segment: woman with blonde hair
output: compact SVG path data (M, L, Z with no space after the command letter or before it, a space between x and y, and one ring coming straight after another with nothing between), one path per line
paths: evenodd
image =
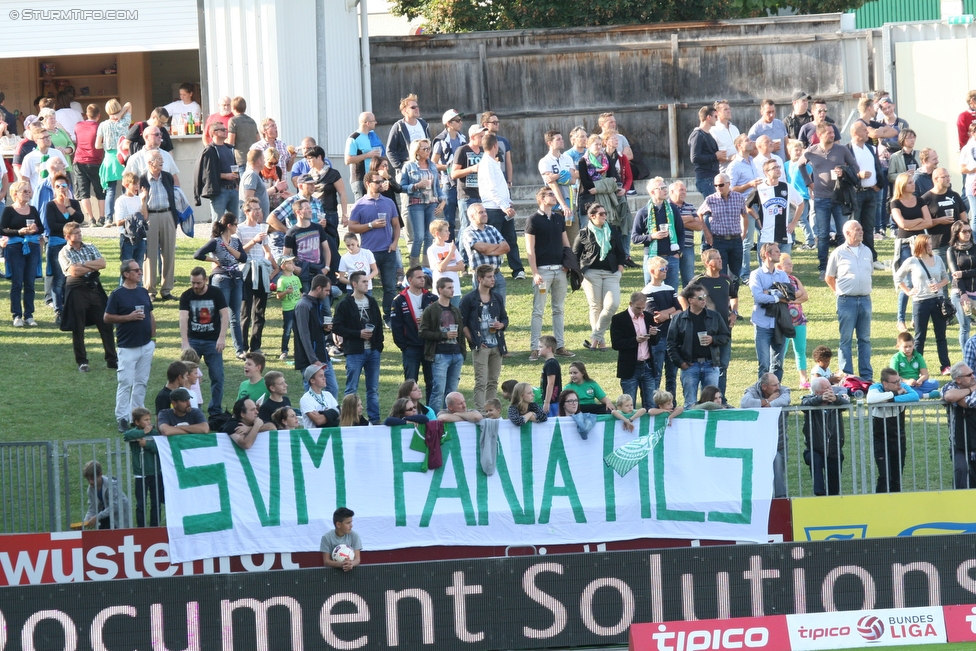
M357 394L349 394L344 397L341 404L339 422L340 427L359 426L367 426L370 424L367 419L363 417L363 413L364 409L362 401Z
M30 183L26 181L17 181L10 186L9 193L13 203L7 206L0 216L0 235L8 238L4 251L11 284L9 292L14 327L37 326L33 316L35 291L34 284L41 257L40 235L41 231L41 221L37 209L30 204L32 193Z
M896 272L895 279L901 290L913 298L914 348L923 357L929 319L933 321L941 373L947 375L951 364L949 356L946 335L947 318L942 314L942 304L947 301L943 294L943 288L949 283L950 278L942 259L934 254L929 236L924 234L915 236L912 248L913 257L907 259ZM911 276L911 287L904 283L904 278Z
M534 391L530 383L520 381L512 390L511 403L508 410L508 419L517 426L521 426L529 422L541 423L547 420L548 416L534 400Z
M410 250L410 267L419 264L420 258L433 243L433 238L429 231L430 225L434 218L442 214L446 204L445 191L441 188L437 167L430 161L431 143L426 138L412 141L409 147L409 160L402 168L399 179L399 183L408 196L408 217L411 222L414 236Z
M912 172L902 172L896 177L890 206L891 219L896 224L896 238L894 250L894 270L899 269L912 254L911 247L911 239L933 225L928 208L915 195L915 184ZM909 294L899 289L897 315L897 327L899 332L907 331L905 320Z
M99 169L99 176L101 184L105 191L105 220L111 223L114 215L114 208L117 183L122 177L125 170L124 164L118 159L117 150L120 140L127 136L131 120L131 103L121 105L117 99L113 98L106 102L105 111L109 118L98 125L96 135L95 148L104 150L105 154Z

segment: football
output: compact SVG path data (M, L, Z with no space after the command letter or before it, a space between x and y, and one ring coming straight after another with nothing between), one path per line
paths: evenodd
M355 557L355 552L350 546L343 544L339 544L334 549L332 553L332 560L339 562L343 562L347 560L353 560Z

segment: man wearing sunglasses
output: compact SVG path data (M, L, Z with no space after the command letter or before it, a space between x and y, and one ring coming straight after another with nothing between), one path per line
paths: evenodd
M384 157L385 149L379 137L374 131L377 121L373 113L369 112L362 112L358 120L358 129L350 135L346 142L344 161L349 166L350 172L351 185L356 201L366 194L364 183L365 174L371 170L379 158Z
M747 236L749 215L743 195L732 191L730 177L724 173L714 177L714 185L716 192L705 196L704 202L699 206L698 213L703 219L703 237L708 246L719 251L722 259L722 271L737 279L741 270L743 247L742 242Z
M430 139L428 123L420 117L420 109L417 96L412 93L401 99L399 109L403 117L391 127L386 144L387 156L396 172L398 179L402 167L409 159L409 146L413 141L423 139ZM407 234L407 248L411 249L415 237L425 238L426 233L414 233L411 219L405 219ZM408 193L402 192L400 198L400 215L407 215L409 198Z
M433 139L431 161L436 165L440 175L440 185L446 196L446 205L441 217L448 222L450 235L449 240L456 242L456 227L458 208L458 191L457 182L451 177L451 170L456 152L467 143L467 139L462 132L462 115L452 108L443 114L442 119L445 129Z
M141 284L142 270L138 262L128 258L121 263L122 284L109 297L103 316L105 323L114 325L119 359L117 373L118 388L116 397L115 416L120 433L127 431L132 410L143 406L151 370L156 324L148 292Z

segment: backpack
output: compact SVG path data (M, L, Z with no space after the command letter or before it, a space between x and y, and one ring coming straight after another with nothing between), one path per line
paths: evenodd
M144 215L140 212L136 212L124 218L123 229L123 235L130 244L136 244L142 241L147 237L148 229L148 224Z

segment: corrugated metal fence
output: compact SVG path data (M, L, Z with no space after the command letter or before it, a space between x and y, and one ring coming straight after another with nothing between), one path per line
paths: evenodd
M861 29L867 29L880 27L886 23L909 22L941 19L941 0L873 0L864 4L855 11L856 19L856 28ZM963 0L968 2L972 5L972 0Z

